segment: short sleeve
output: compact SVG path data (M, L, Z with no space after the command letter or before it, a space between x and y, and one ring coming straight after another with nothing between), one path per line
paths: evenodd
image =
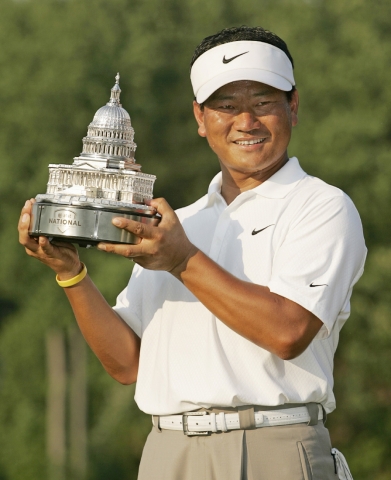
M142 324L141 320L142 316L143 284L143 277L140 273L143 271L142 267L135 265L131 277L127 286L117 297L116 305L113 308L120 316L132 329L141 338L142 330Z
M330 198L320 198L302 207L287 231L285 238L276 249L273 263L271 279L268 285L271 292L278 294L295 302L311 312L323 322L324 326L318 334L318 338L323 338L329 335L337 318L345 322L350 312L350 298L353 287L363 273L366 251L360 217L352 201L342 193Z

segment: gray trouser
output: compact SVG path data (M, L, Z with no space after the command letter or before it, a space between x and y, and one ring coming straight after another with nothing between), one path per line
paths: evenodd
M148 437L143 453L140 465L138 480L337 480L331 450L329 432L320 421L317 425L300 424L259 428L250 430L234 430L224 433L214 433L208 436L199 436L189 437L178 431L163 430L159 431L154 427Z

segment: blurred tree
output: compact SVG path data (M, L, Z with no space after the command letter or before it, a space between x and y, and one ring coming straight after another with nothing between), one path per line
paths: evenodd
M0 189L0 240L2 251L0 275L0 480L43 480L48 477L45 450L45 400L47 384L45 365L45 334L52 325L65 330L74 322L69 308L50 271L26 256L16 240L15 226L23 200L45 191L49 163L69 163L81 150L81 140L95 111L106 102L117 71L121 73L122 103L130 113L139 146L136 155L145 172L157 174L155 196L164 195L175 208L191 202L204 193L212 176L218 171L218 163L204 140L198 137L191 111L192 94L188 76L191 54L200 40L224 27L241 24L261 25L284 37L295 59L297 83L301 96L300 124L295 130L289 153L298 156L306 171L346 190L361 212L370 253L366 272L353 297L353 313L342 333L336 361L336 392L339 407L328 421L334 443L345 452L356 480L386 480L391 476L391 380L389 372L391 345L390 316L391 250L389 244L391 218L386 214L390 199L391 94L388 86L391 51L391 5L385 0L370 3L363 0L248 0L245 5L229 0L159 0L66 1L54 0L18 1L0 0L0 68L0 152L1 164ZM89 474L91 479L135 480L139 456L151 419L138 412L133 400L133 387L122 387L109 378L91 353L88 358L89 432ZM111 303L126 283L132 268L129 262L93 251L80 252L99 288Z

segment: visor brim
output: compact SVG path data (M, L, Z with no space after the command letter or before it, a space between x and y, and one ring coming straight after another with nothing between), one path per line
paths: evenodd
M268 85L283 91L289 91L293 88L292 83L285 78L275 73L269 71L258 69L244 69L240 69L224 72L212 78L200 87L196 95L196 101L201 104L205 102L213 93L223 86L233 82L243 80L254 81Z

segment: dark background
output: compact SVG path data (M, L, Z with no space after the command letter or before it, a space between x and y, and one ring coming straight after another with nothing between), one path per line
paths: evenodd
M369 254L365 274L355 289L352 301L352 314L342 333L335 366L337 409L328 419L333 444L347 456L355 480L391 480L391 315L390 180L391 112L390 108L391 12L390 1L340 0L249 0L240 3L232 0L104 0L12 1L0 0L0 222L0 480L42 480L49 478L45 445L45 422L47 379L45 353L45 334L51 327L67 331L74 322L72 313L50 270L25 255L17 240L16 224L24 200L46 191L49 163L69 163L81 152L81 141L96 110L107 102L117 71L121 73L122 103L131 116L138 146L136 157L144 172L157 174L155 196L165 196L174 208L186 205L205 193L211 177L218 171L217 159L198 135L191 108L192 94L189 78L189 63L194 49L202 38L230 25L263 25L286 40L295 61L295 77L301 97L299 124L295 129L289 153L298 157L305 171L347 191L355 203L362 217ZM133 388L119 385L107 375L92 354L88 352L88 478L96 480L135 480L138 460L151 420L139 411L133 400ZM133 263L95 251L81 251L93 279L111 304L126 283Z

